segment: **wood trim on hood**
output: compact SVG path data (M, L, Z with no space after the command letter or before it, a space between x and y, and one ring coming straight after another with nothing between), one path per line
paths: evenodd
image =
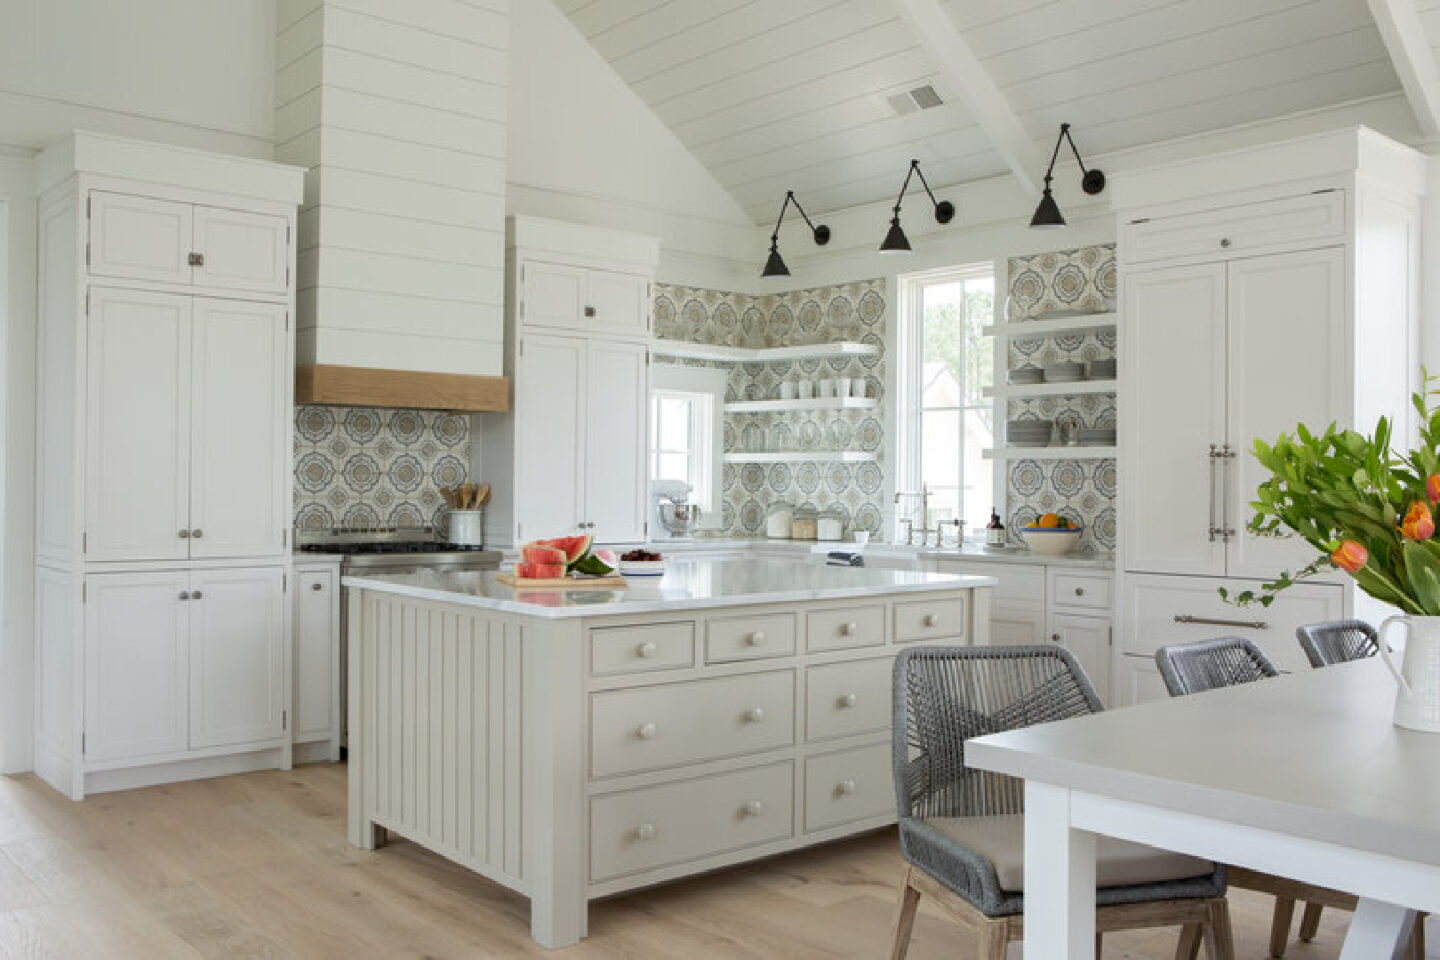
M503 412L509 409L509 382L507 377L433 373L317 364L297 367L295 379L295 402L357 406L398 407L463 412Z

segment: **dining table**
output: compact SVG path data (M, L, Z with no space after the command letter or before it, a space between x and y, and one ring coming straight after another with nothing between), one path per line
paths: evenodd
M966 765L1024 779L1025 958L1031 960L1095 956L1095 837L1108 835L1355 894L1360 899L1340 955L1342 960L1400 957L1418 912L1440 912L1440 735L1399 728L1392 723L1397 682L1381 660L1373 658L967 740Z

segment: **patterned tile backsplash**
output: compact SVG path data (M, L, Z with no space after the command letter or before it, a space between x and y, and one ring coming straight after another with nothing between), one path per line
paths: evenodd
M758 297L697 288L658 284L653 313L658 338L718 345L758 347L812 344L834 340L854 340L879 346L880 355L761 363L719 364L686 360L686 365L715 366L728 370L727 401L777 399L781 382L831 378L862 379L867 397L881 402L873 409L770 413L725 413L723 450L728 454L766 450L807 451L862 451L876 454L877 462L831 463L809 460L785 463L728 463L723 466L721 530L726 536L762 536L768 504L778 501L838 512L847 532L859 529L878 534L883 524L883 482L886 292L884 279L879 279Z
M1075 460L1018 459L1009 464L1007 501L1008 523L1013 531L1047 512L1062 514L1085 529L1079 548L1112 551L1116 543L1116 460L1098 458ZM1103 312L1114 309L1117 286L1114 245L1099 245L1009 259L1009 318L1016 322L1059 311ZM1066 360L1086 361L1115 358L1116 338L1114 330L1010 340L1008 367L1039 366ZM1008 419L1054 419L1073 414L1084 427L1113 427L1116 423L1116 405L1113 393L1008 401Z
M419 410L297 405L295 413L295 526L302 531L333 527L437 525L445 506L438 489L467 481L470 457L469 419L463 415Z

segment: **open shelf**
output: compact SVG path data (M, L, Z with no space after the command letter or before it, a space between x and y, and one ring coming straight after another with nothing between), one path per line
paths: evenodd
M1001 338L1017 338L1028 339L1062 334L1116 328L1118 315L1112 312L1091 314L1050 320L1042 319L997 324L984 327L982 332L986 335Z
M779 361L842 356L876 356L881 352L878 346L858 342L844 341L798 346L758 348L731 347L666 340L654 340L651 344L651 353L656 356L730 363Z
M1010 447L987 449L983 451L983 458L1011 460L1029 459L1042 460L1106 459L1117 457L1118 449L1114 446L1049 446L1045 447Z
M1070 396L1088 394L1114 393L1117 388L1117 382L1114 378L1103 380L1086 380L1058 383L1007 385L983 389L983 396L997 398L1025 398L1055 396Z
M736 401L723 404L723 410L728 413L781 413L795 411L835 410L846 409L875 409L878 405L878 400L873 398L821 398L782 400L778 399L753 401Z
M784 452L728 453L724 455L723 461L727 463L793 463L797 462L842 463L853 463L874 462L878 459L876 453L856 451L786 451Z

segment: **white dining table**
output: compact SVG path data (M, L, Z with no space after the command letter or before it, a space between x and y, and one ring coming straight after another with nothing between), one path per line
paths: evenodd
M1029 960L1094 957L1095 835L1114 836L1357 894L1361 898L1342 951L1341 960L1370 960L1396 956L1419 911L1440 913L1440 736L1399 729L1391 723L1396 683L1381 661L1370 659L978 738L966 744L966 765L1025 779L1025 957Z

